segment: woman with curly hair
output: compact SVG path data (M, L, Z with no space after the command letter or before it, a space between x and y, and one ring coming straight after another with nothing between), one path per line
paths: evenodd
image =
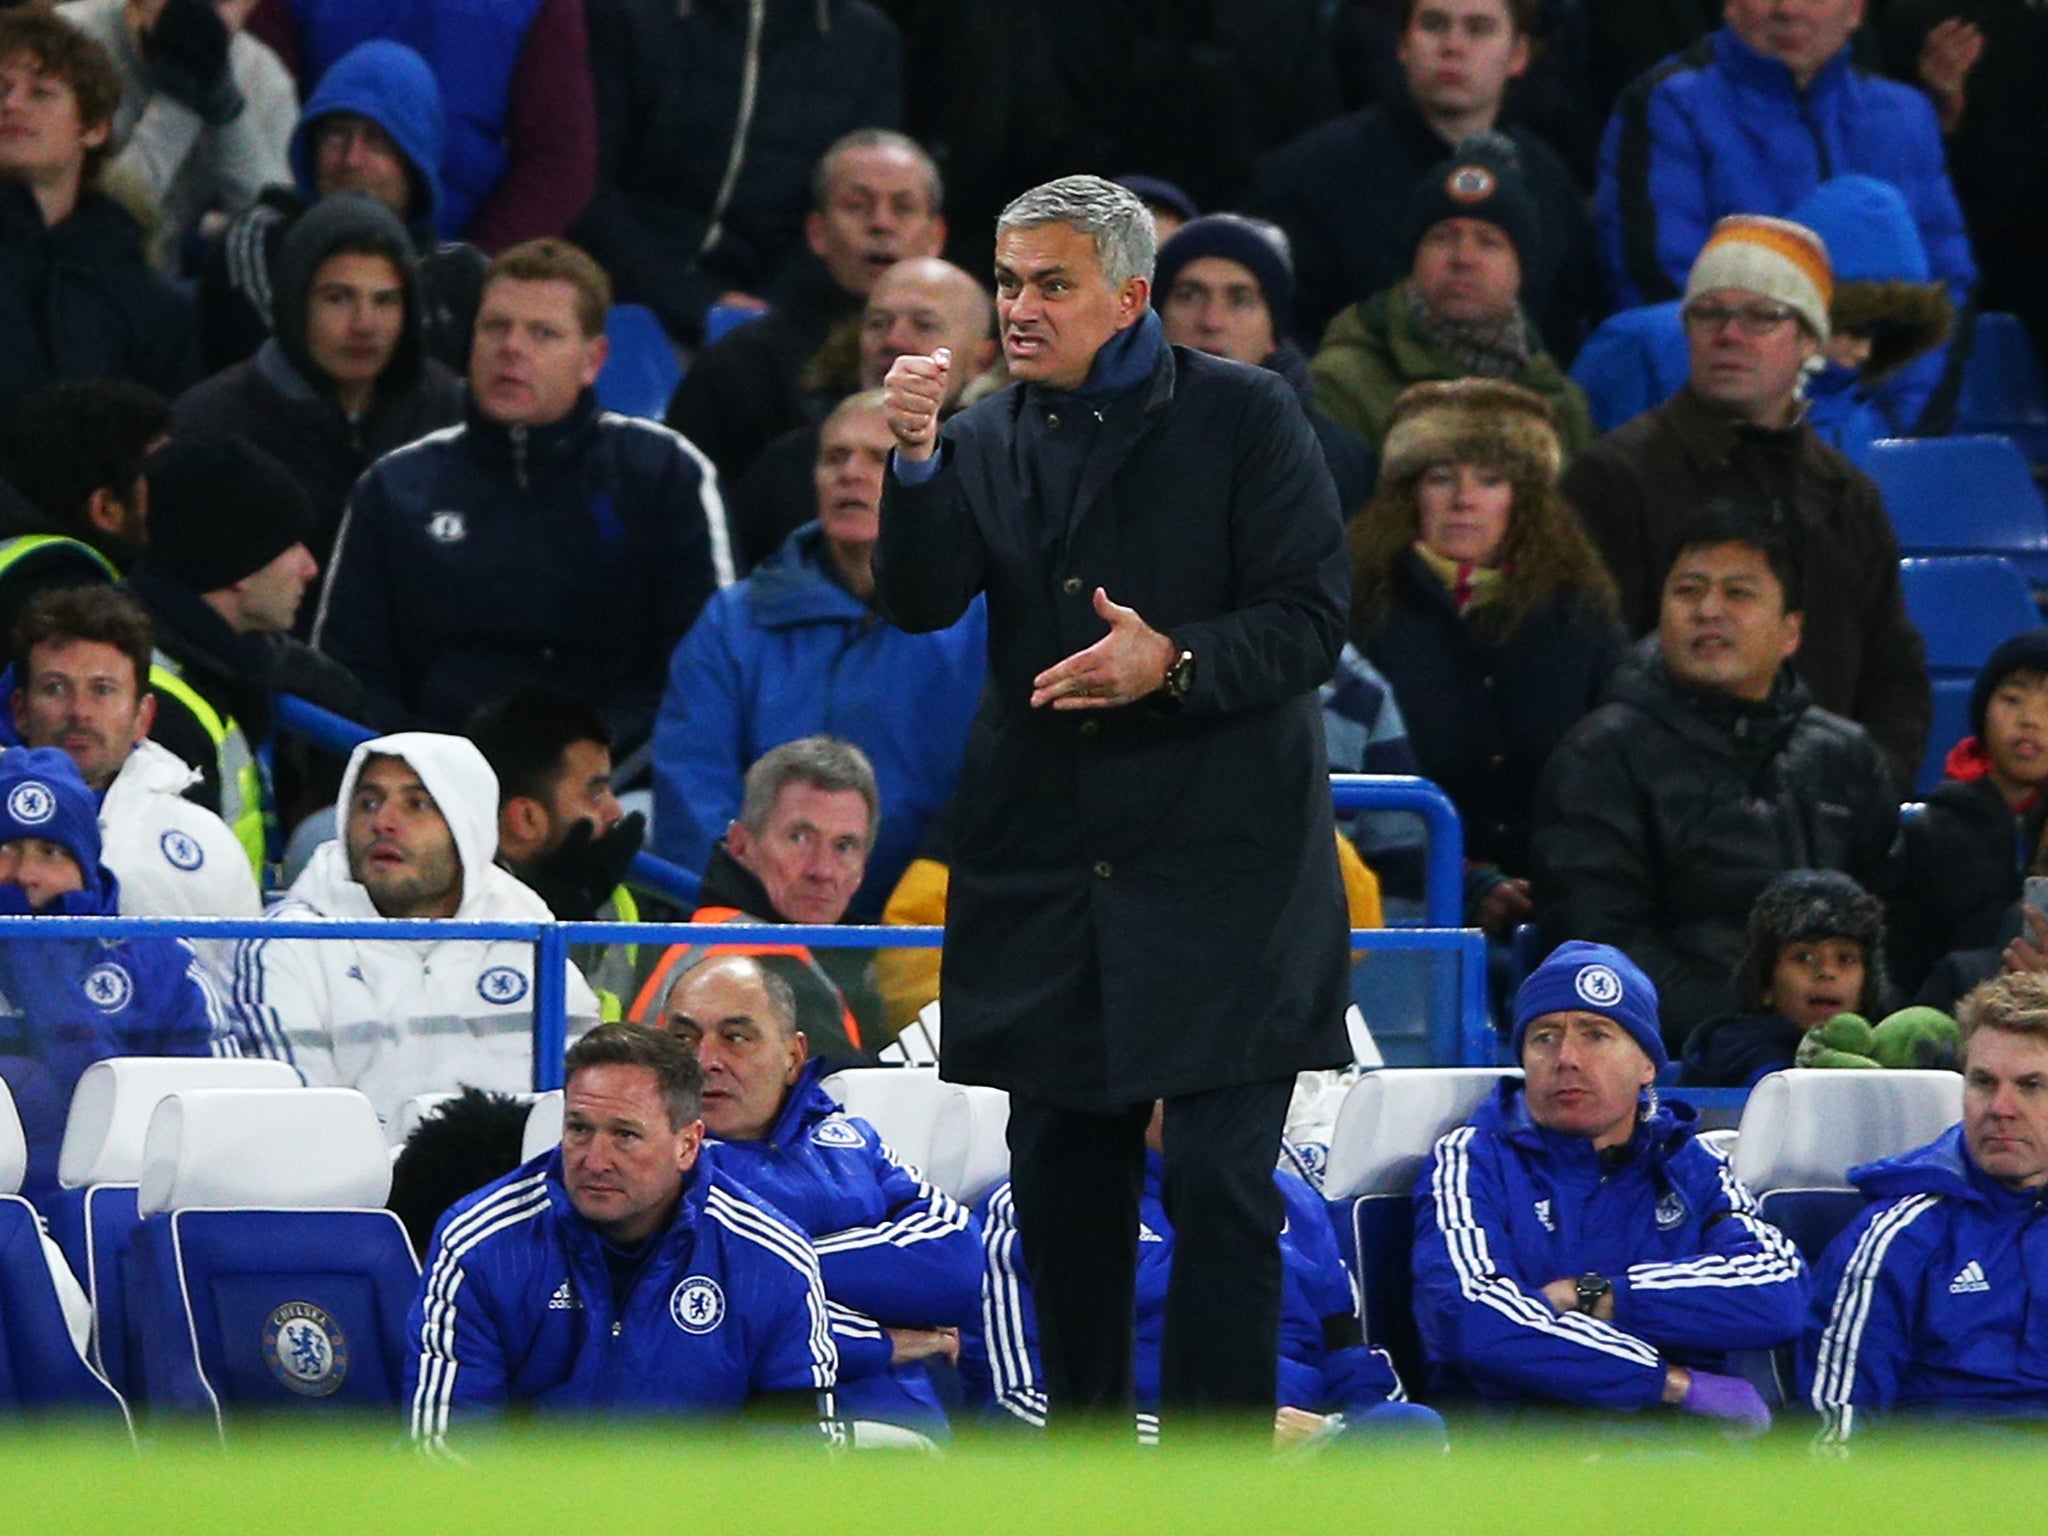
M1504 935L1530 911L1526 871L1530 802L1537 777L1553 747L1594 703L1626 647L1612 579L1557 487L1562 455L1549 404L1536 394L1504 381L1469 378L1413 385L1396 402L1384 446L1378 494L1349 530L1353 567L1352 638L1394 688L1423 773L1447 792L1464 821L1467 921Z

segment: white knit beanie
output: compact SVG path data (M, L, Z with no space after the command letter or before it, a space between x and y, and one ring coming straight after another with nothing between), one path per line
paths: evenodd
M1703 292L1724 289L1743 290L1792 307L1822 344L1830 338L1829 307L1832 299L1833 281L1827 249L1820 237L1807 227L1787 220L1757 215L1730 215L1719 220L1689 272L1685 293L1687 303Z

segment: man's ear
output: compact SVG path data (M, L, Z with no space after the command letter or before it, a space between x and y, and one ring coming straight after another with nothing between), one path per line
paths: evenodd
M792 1031L792 1059L784 1078L785 1084L793 1084L809 1058L809 1048L807 1036L799 1029Z
M120 536L127 522L127 508L119 498L104 488L97 488L91 492L84 510L87 523L99 532L111 536Z
M824 252L826 221L822 213L814 209L806 215L804 229L807 244L812 254L822 259Z
M157 698L145 683L142 696L137 708L137 741L147 738L151 733L157 713Z
M500 843L516 841L529 847L544 840L549 829L549 815L544 805L532 796L514 796L506 797L500 808Z
M735 820L728 825L726 833L726 841L728 852L737 860L743 863L748 855L751 844L751 835L746 827L739 820Z

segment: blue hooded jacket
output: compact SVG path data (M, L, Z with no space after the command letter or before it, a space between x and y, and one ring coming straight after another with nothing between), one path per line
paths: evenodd
M944 1430L944 1413L922 1362L892 1368L888 1327L928 1328L966 1325L979 1314L982 1241L968 1211L896 1158L869 1122L846 1115L820 1083L827 1067L813 1059L789 1089L776 1122L759 1141L710 1141L712 1164L810 1237L817 1254L839 1359L839 1408L847 1418L880 1420L930 1432Z
M1640 1410L1660 1402L1670 1363L1716 1370L1731 1350L1773 1348L1796 1338L1808 1295L1807 1268L1791 1241L1759 1216L1757 1204L1719 1153L1696 1139L1691 1106L1653 1102L1625 1147L1599 1153L1588 1139L1549 1131L1531 1119L1520 1080L1504 1080L1468 1123L1440 1139L1416 1186L1415 1310L1428 1356L1449 1384L1498 1400L1548 1400L1616 1410ZM1613 1286L1614 1320L1556 1311L1540 1292L1551 1281L1589 1273L1605 1275Z
M289 157L300 193L311 203L317 201L311 128L322 117L345 112L374 120L389 135L409 165L414 193L405 221L416 228L432 224L443 198L441 174L447 128L440 88L431 67L416 51L400 42L378 39L353 46L325 72L303 109L289 147Z
M198 959L182 939L151 937L118 940L9 938L0 942L0 1072L15 1100L30 1153L24 1188L32 1194L55 1186L58 1155L72 1091L88 1066L104 1058L126 1055L208 1055L219 1010ZM0 754L0 844L30 837L64 846L83 874L83 889L54 897L40 911L51 916L117 916L120 885L101 863L96 801L67 754L53 748L12 748ZM22 886L0 883L0 917L35 914Z
M1990 1178L1970 1160L1960 1124L1923 1148L1850 1170L1849 1180L1875 1201L1830 1245L1819 1266L1799 1360L1801 1391L1824 1418L1824 1438L1845 1439L1876 1418L1898 1410L1979 1419L2048 1415L2048 1190L2014 1190Z

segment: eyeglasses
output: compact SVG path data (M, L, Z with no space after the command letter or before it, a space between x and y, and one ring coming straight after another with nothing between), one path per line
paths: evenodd
M1762 304L1729 307L1708 302L1698 302L1682 309L1683 320L1690 328L1711 333L1731 324L1739 334L1752 337L1768 335L1789 321L1798 318L1798 312L1789 306Z

